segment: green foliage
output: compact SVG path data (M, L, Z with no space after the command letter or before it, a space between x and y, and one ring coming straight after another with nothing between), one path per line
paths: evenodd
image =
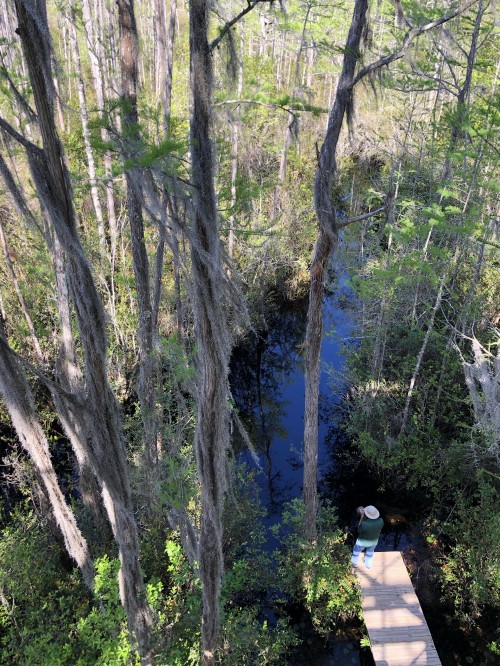
M287 657L298 643L298 638L294 632L283 619L277 621L276 627L269 627L267 621L259 617L259 608L255 606L242 608L238 607L231 609L225 613L224 622L221 633L221 649L217 656L216 663L226 666L261 666L273 664L277 666L284 664Z
M201 610L201 587L199 579L194 574L183 552L177 535L174 534L165 544L165 553L168 558L168 563L166 568L168 577L168 585L163 595L157 594L153 608L156 613L155 633L159 647L159 654L157 663L172 666L179 666L199 664L201 648L201 628L200 624Z
M130 666L138 663L138 658L129 641L125 614L119 599L117 575L120 563L105 556L96 561L94 598L83 586L79 572L75 569L68 573L61 565L60 547L51 539L46 525L31 512L17 514L13 523L3 530L0 546L0 588L2 602L0 608L0 662L7 664L25 664L29 666Z
M4 529L0 541L0 587L1 595L0 618L0 661L5 664L25 664L31 666L58 666L76 664L74 642L75 622L89 610L92 601L81 582L78 572L66 573L61 566L59 547L50 539L47 526L30 511L15 514L12 524Z
M500 608L500 514L498 510L499 483L492 477L479 470L476 481L477 489L473 492L457 491L455 497L456 508L441 528L443 534L452 540L450 550L444 548L440 562L440 581L444 597L454 606L456 614L460 621L472 625L480 622L484 607L490 606L498 612Z
M276 626L269 626L262 612L262 605L272 607L274 602L272 591L279 593L275 565L266 548L267 535L263 522L265 514L258 497L258 488L248 468L242 465L233 470L232 493L227 501L224 519L224 551L226 568L221 593L222 619L221 652L218 657L221 664L238 665L282 664L287 654L298 644L298 638L288 625L288 618L278 618Z
M304 503L300 500L294 500L283 513L282 537L283 549L276 553L284 591L296 601L304 604L310 614L315 629L321 634L328 634L335 626L338 621L358 616L360 612L360 601L358 589L355 579L351 572L350 554L345 544L346 535L337 528L334 510L328 505L322 506L318 515L318 536L316 542L310 543L304 537Z
M119 599L118 576L120 565L118 560L111 560L106 555L94 562L96 571L94 592L97 605L92 608L88 614L77 622L75 632L79 648L82 652L82 656L73 662L78 666L90 666L94 664L100 666L106 666L110 664L114 666L140 665L139 656L130 645L125 613Z

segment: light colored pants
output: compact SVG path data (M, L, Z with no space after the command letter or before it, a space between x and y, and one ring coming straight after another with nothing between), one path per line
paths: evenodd
M353 565L357 565L361 552L366 549L365 554L364 560L364 564L366 568L370 569L373 555L376 545L370 547L366 547L360 544L356 540L353 550L351 561Z

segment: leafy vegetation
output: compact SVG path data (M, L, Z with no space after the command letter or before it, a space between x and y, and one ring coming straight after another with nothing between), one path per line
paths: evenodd
M499 331L500 269L498 234L498 29L495 4L480 0L436 29L424 29L399 53L405 36L447 15L458 3L381 0L373 5L359 54L345 48L354 2L221 3L211 10L208 40L224 37L208 56L214 86L201 85L211 123L204 136L214 163L195 183L193 161L201 139L192 136L189 25L193 3L135 0L139 59L124 67L125 5L104 0L49 1L36 3L41 39L26 39L31 3L17 0L0 9L0 357L13 372L1 378L0 433L2 500L0 515L0 662L33 666L109 664L284 664L299 652L303 637L291 618L299 606L321 641L360 615L358 592L350 571L347 533L327 501L319 509L316 539L306 538L303 501L288 504L270 536L252 472L237 461L249 438L259 456L269 455L273 437L280 432L279 382L297 348L304 353L305 317L297 312L289 331L280 327L276 312L305 296L311 284L311 258L318 231L313 182L344 58L356 55L355 71L386 58L353 87L335 157L336 178L329 195L343 236L331 267L341 263L356 293L355 336L359 343L348 346L349 388L345 428L356 462L366 465L381 491L422 497L421 518L442 605L465 634L482 629L491 656L499 653L500 638L488 626L500 607ZM214 655L206 646L207 585L200 582L211 553L199 552L199 533L205 532L208 462L201 459L200 423L218 413L227 438L214 438L226 457L216 472L224 482L213 493L223 519L214 528L221 546L224 574L211 620L219 632ZM207 354L214 337L229 359L231 346L248 343L252 350L242 359L233 354L231 384L219 393L200 378L224 381ZM224 325L227 335L200 338L200 316L210 297L221 311L204 322ZM202 234L194 224L208 207L203 185L213 189L214 215ZM267 373L261 359L265 343L273 350L276 374ZM193 277L196 261L207 262L198 283ZM29 42L46 52L29 61ZM243 6L253 10L229 27ZM26 447L40 435L39 449ZM45 85L33 74L34 60ZM200 405L214 395L210 410Z

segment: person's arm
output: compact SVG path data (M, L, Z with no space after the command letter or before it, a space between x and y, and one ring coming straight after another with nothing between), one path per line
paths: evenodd
M358 528L360 526L365 517L364 508L365 507L361 506L357 508L357 512L360 517L358 524Z

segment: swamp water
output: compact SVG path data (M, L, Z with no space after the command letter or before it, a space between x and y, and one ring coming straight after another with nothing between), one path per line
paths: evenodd
M302 452L304 420L304 371L301 346L305 337L307 301L283 309L273 317L268 329L256 336L234 353L231 365L231 385L234 400L254 445L259 465L248 451L240 452L240 457L252 468L259 470L256 476L261 502L267 511L266 528L278 524L285 503L301 496L303 468ZM320 380L320 408L318 466L320 479L326 479L332 465L331 450L335 445L338 418L346 388L344 346L354 341L350 338L353 327L349 305L354 299L346 279L341 277L333 294L324 300L324 338L322 346L322 368ZM359 666L373 663L360 655L357 641L348 637L326 643L314 635L299 611L292 621L296 621L305 640L305 654L297 654L289 663L297 666L310 663L319 666ZM267 544L267 551L272 552L277 545L276 539L270 534Z
M353 309L356 303L346 277L341 274L334 289L324 301L324 332L320 386L319 447L318 455L320 497L330 499L336 507L341 528L346 528L354 536L356 528L355 506L375 504L381 511L386 523L377 550L403 550L435 643L444 666L463 664L481 664L474 641L445 622L442 611L438 606L439 593L432 578L428 547L422 535L425 502L417 496L398 497L389 489L380 493L378 480L369 475L363 465L349 459L349 444L339 426L346 412L346 353L356 344ZM302 457L304 401L304 371L301 346L305 338L307 304L305 300L282 309L270 319L268 329L251 338L246 345L235 350L231 364L231 383L233 398L254 445L258 464L248 450L243 449L238 457L255 470L262 504L267 509L266 528L279 523L284 503L301 496L303 467ZM367 666L374 663L368 650L359 648L359 627L331 639L326 643L314 634L301 613L291 620L296 622L305 641L304 650L287 663L297 666ZM270 534L267 544L268 552L273 551L278 542Z

